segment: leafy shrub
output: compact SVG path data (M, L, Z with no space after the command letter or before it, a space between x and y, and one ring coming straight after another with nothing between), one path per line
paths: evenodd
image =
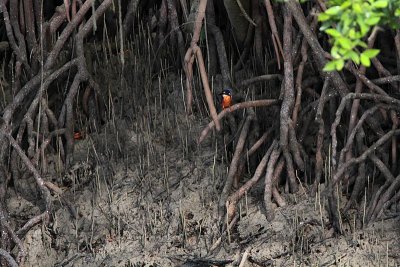
M331 36L332 47L331 52L333 60L326 64L324 71L341 70L347 60L351 60L357 64L361 64L367 67L370 67L370 59L378 55L379 49L368 49L364 40L366 35L370 32L373 27L380 25L387 25L395 30L400 27L399 19L400 15L400 0L329 0L328 3L329 8L324 12L319 15L319 20L322 24L320 30Z

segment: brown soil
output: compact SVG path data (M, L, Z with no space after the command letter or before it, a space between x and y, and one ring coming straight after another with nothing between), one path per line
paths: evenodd
M267 222L262 202L262 183L253 189L239 204L239 218L236 225L228 232L222 231L217 209L218 200L227 172L225 152L219 139L212 135L200 146L196 146L196 140L208 120L200 115L184 116L180 78L173 77L162 82L169 90L161 105L156 95L154 104L144 105L141 113L135 113L137 109L125 101L114 101L115 116L96 133L91 134L76 144L73 168L63 177L55 176L52 181L60 185L66 185L64 195L76 208L78 218L72 218L69 208L57 202L53 222L48 226L40 225L33 228L23 241L27 252L26 266L234 266L259 266L400 266L400 228L399 217L380 221L361 230L359 225L354 226L354 217L342 218L345 236L336 237L332 234L324 207L326 200L322 197L310 196L307 189L296 195L284 195L288 203L286 207L276 208L275 220ZM8 209L13 217L24 220L40 212L27 200L15 196L8 198ZM121 100L129 98L129 91L122 92L117 90L111 93ZM153 89L158 93L158 84L156 80ZM139 118L137 114L147 114Z

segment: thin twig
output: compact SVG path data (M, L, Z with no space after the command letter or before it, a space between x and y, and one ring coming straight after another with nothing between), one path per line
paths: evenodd
M246 20L254 26L256 27L257 25L250 17L244 9L242 5L240 0L236 0L236 2L239 7L239 8L243 15Z

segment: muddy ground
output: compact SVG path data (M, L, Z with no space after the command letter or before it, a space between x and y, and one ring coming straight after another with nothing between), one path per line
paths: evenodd
M217 207L219 198L229 166L220 136L212 135L198 147L196 141L202 129L209 121L200 101L194 115L186 116L182 93L182 76L174 74L166 74L152 80L152 85L140 81L140 70L130 66L137 71L121 80L118 69L97 70L95 77L103 85L112 107L108 112L108 121L95 131L76 143L73 167L64 175L58 175L54 164L54 177L46 177L64 189L63 198L68 199L76 209L77 217L73 217L71 211L60 197L55 196L53 220L49 226L39 225L27 233L24 243L27 253L25 266L237 266L303 266L400 266L400 221L399 216L379 221L362 229L354 215L343 219L344 236L336 237L330 227L324 207L326 202L323 197L311 195L305 183L298 194L283 194L289 205L276 209L275 220L267 222L262 200L263 186L261 181L240 203L237 224L227 232L221 227L224 223L219 217ZM31 201L16 195L9 196L7 205L11 216L22 222L41 212Z

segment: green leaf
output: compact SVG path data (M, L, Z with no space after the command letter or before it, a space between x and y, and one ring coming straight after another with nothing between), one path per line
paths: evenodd
M400 8L397 8L395 11L395 16L400 17Z
M371 63L369 57L368 57L363 54L360 55L361 64L367 67L369 67Z
M347 52L345 56L346 58L350 58L353 62L357 64L357 65L360 64L360 59L359 55L355 52L350 50L349 52L348 50L348 54Z
M325 21L331 18L332 17L324 13L320 13L318 17L318 20L321 21Z
M330 29L325 30L325 32L329 35L333 37L341 37L341 33L335 29L330 28Z
M338 51L338 47L334 46L333 46L331 50L331 54L334 59L337 59L341 57Z
M378 55L380 51L379 49L368 49L366 50L365 50L362 54L368 57L368 58L372 58Z
M352 51L351 50L342 48L343 47L338 46L338 53L341 55L345 55L348 51Z
M332 24L329 20L324 22L321 24L321 25L319 30L322 31L324 31L330 27L331 27L331 23Z
M352 7L355 12L358 13L363 13L363 11L361 5L358 3L354 3Z
M323 71L329 72L330 71L334 71L336 68L336 61L331 61L327 63L323 69Z
M334 6L328 9L323 13L326 13L328 15L336 15L341 11L341 7L339 6Z
M353 40L357 40L361 38L361 34L360 32L355 30L355 28L351 28L348 33L348 37Z
M357 42L357 45L363 47L364 48L368 48L367 44L364 42L360 40Z
M365 24L372 26L376 25L380 20L380 17L375 16L371 16L373 17L370 17L365 20L364 19Z
M383 8L387 7L388 3L388 1L384 0L379 0L377 1L373 3L372 2L372 6L374 6L376 8Z
M344 2L339 6L343 9L345 9L351 6L351 1L346 1Z
M363 37L369 30L369 26L367 26L364 22L363 18L361 16L357 16L357 22L360 28L361 34Z
M342 59L338 59L336 63L336 70L340 71L341 70L343 69L344 65L344 60Z
M350 12L346 12L342 14L341 19L342 25L341 32L343 33L347 32L350 28L351 24L353 24L354 19L352 14Z
M353 28L349 30L348 35L351 39L355 39L356 37L356 32L354 28Z
M339 43L344 49L351 50L353 47L351 40L347 38L343 37L339 37L338 39L337 37L337 40Z

